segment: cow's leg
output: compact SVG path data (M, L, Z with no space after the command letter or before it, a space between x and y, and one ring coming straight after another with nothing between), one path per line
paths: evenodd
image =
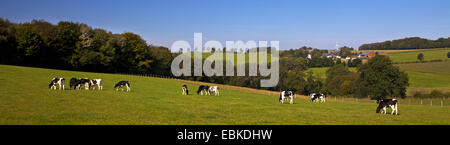
M396 109L395 105L392 105L391 108L392 112L391 110L391 115L394 115L394 113L396 110Z
M385 115L387 111L387 109L386 105L383 109L384 113Z
M290 97L290 104L293 104L293 97Z
M395 108L396 112L395 114L398 115L398 104L395 104Z

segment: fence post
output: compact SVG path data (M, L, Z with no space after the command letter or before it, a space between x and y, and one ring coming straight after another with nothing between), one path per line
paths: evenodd
M430 106L434 105L433 104L432 99L430 99Z
M443 100L441 100L441 107L443 107Z
M423 100L421 98L420 104L423 105Z

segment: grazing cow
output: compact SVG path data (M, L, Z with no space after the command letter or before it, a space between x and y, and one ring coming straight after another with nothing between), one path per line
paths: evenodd
M117 92L119 88L122 88L122 92L123 91L123 87L126 87L127 90L128 91L126 92L131 91L130 84L128 81L122 81L118 82L116 85L115 83L114 89L115 87Z
M312 93L311 95L310 93L310 98L312 102L318 102L316 101L325 102L325 100L326 96L324 94L320 93Z
M87 78L82 78L84 79L79 79L76 84L77 88L77 89L81 89L81 86L84 85L85 90L89 90L90 84L89 86L90 80Z
M219 96L219 90L218 86L212 86L210 87L209 88L209 94L213 94L213 92L215 96Z
M319 98L320 102L326 102L326 96L324 94L320 94Z
M91 88L92 86L93 90L95 90L95 86L97 86L98 90L103 90L102 83L102 79L92 79L90 82L89 88Z
M54 89L55 91L57 89L57 85L58 85L60 90L62 89L62 90L66 89L64 88L65 80L64 78L53 78L50 83L49 86L50 89Z
M385 99L381 100L377 100L378 105L379 104L377 108L376 113L380 113L380 111L382 111L381 113L387 114L386 113L387 106L388 108L389 106L392 110L391 115L394 115L394 111L396 116L397 114L398 116L398 101L395 99Z
M79 80L80 79L72 78L70 80L70 88L73 89L71 88L76 89L77 87L76 88L77 84L77 83Z
M200 85L198 89L197 94L203 95L203 92L205 92L205 95L209 95L210 94L209 90L209 86L204 85Z
M187 85L183 85L182 88L182 95L188 95L188 90Z
M290 104L293 104L294 97L294 93L291 91L282 91L280 94L279 103L280 101L283 105L285 101L285 100L289 98L290 100Z

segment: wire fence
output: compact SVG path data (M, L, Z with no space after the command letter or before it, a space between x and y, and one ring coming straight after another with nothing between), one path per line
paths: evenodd
M428 99L420 98L411 98L401 99L397 99L401 105L419 105L423 106L440 107L449 107L450 105L450 98L446 97L441 97L443 98L432 98ZM356 98L336 97L329 97L328 96L327 101L346 102L351 102L370 103L376 103L376 100L371 100L367 98Z
M167 79L171 79L182 82L195 85L214 85L218 86L223 89L239 91L243 92L260 94L264 95L273 96L279 97L279 92L275 91L249 88L222 84L217 84L205 82L195 81L183 79L180 77L167 76L163 75L153 74L144 74L122 73L116 73L118 74L131 76L146 77L160 78ZM415 105L435 107L450 107L450 98L446 97L440 98L415 98L397 99L401 105ZM346 102L369 103L376 103L376 100L372 100L368 98L361 98L339 97L334 97L328 96L325 101L342 102ZM305 99L309 99L309 96L299 95L295 95L295 98Z

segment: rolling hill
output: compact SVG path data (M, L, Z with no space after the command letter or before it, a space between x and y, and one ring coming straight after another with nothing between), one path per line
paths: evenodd
M376 103L339 102L330 100L325 103L312 103L300 97L296 99L294 104L280 104L276 95L264 95L260 93L252 93L246 88L232 87L222 87L221 96L200 96L193 93L199 85L179 80L127 75L94 73L23 67L4 65L0 65L0 77L1 81L0 88L0 124L141 124L170 125L181 124L185 125L194 124L211 124L244 125L260 124L264 125L277 124L450 124L450 116L446 115L450 113L449 107L435 107L408 105L399 104L399 111L400 115L396 116L380 114L375 114ZM64 77L67 81L72 77L102 78L104 82L104 90L50 90L47 85L52 77ZM113 84L122 80L129 80L132 88L131 92L114 91ZM186 96L181 95L181 86L186 82L191 94Z

